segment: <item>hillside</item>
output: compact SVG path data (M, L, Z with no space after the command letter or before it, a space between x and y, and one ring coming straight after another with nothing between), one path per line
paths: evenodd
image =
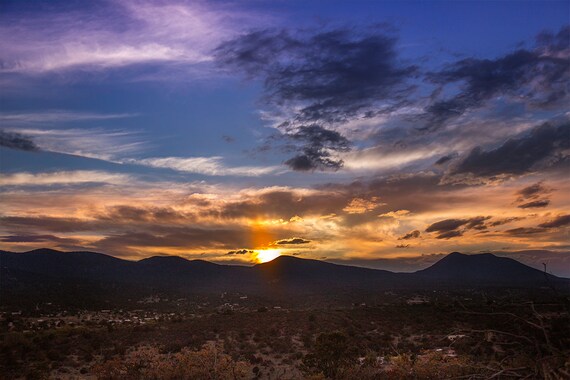
M427 269L408 274L334 264L321 261L282 256L270 262L252 266L220 265L201 260L189 260L174 256L152 257L137 261L125 260L94 252L63 252L45 249L20 253L0 251L2 296L4 300L18 302L22 299L54 299L60 302L80 302L84 304L110 298L119 300L134 299L158 292L175 296L200 295L218 295L224 292L239 292L251 295L275 297L280 296L290 297L311 295L316 296L355 293L378 293L393 289L422 290L443 287L523 287L534 288L556 285L567 286L568 280L549 275L511 259L499 257L489 254L466 255L455 252L447 256Z

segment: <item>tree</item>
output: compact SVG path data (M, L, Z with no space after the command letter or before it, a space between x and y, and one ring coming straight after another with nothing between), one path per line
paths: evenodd
M333 332L329 333L323 333L318 336L311 352L305 358L303 363L308 371L320 372L329 378L335 379L339 377L343 369L354 363L356 356L356 351L352 349L348 342L348 338L343 334L339 332Z

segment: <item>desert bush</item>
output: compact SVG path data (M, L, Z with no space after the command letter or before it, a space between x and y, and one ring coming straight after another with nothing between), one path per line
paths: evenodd
M418 356L410 354L402 354L394 356L390 358L390 364L386 371L386 378L395 380L414 379L420 379L431 380L457 378L464 376L474 376L476 371L472 363L465 357L456 357L443 355L441 352L431 351Z
M251 377L251 368L249 363L234 360L215 346L207 346L199 351L195 351L185 348L180 352L175 354L160 354L158 348L149 346L142 346L128 352L124 357L116 357L94 367L93 371L99 380L133 380L137 379L152 380L177 380L194 379L198 380L205 379L211 380L244 379Z
M308 374L322 373L326 377L334 379L339 378L344 369L351 366L355 362L356 356L356 351L350 346L348 338L343 334L339 332L333 332L329 333L323 333L318 336L311 350L303 360L303 367Z

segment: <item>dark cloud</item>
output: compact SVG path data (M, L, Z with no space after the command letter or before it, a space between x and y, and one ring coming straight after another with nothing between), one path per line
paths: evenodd
M431 224L426 230L426 232L444 232L456 229L468 223L469 219L447 219Z
M529 208L542 208L546 207L550 204L550 200L546 199L541 199L543 200L537 200L521 204L516 207L524 209Z
M524 217L511 217L507 218L499 219L489 223L489 226L495 227L493 226L498 226L525 219Z
M456 237L459 237L463 235L463 232L458 230L453 230L451 231L443 232L438 234L436 237L438 239L448 239Z
M398 238L398 240L407 240L412 239L419 238L421 234L419 230L414 230Z
M358 30L351 28L315 32L279 30L265 30L253 32L222 44L214 50L217 61L224 67L245 73L249 77L263 80L265 92L265 99L270 106L281 112L285 108L286 120L278 127L283 131L282 138L288 141L294 140L296 154L284 163L294 170L303 171L337 169L343 166L343 161L334 157L334 153L351 150L349 141L337 132L324 127L333 123L346 122L355 117L370 117L402 106L413 87L406 83L416 71L415 66L401 64L397 56L396 39L381 32L377 29Z
M462 204L467 199L459 192L467 186L462 184L454 185L441 183L441 176L430 173L418 173L411 175L401 175L358 180L347 184L332 183L321 185L315 188L316 192L306 193L284 189L274 190L250 196L238 201L229 201L217 208L202 211L200 215L225 219L252 218L263 217L267 218L288 220L296 216L304 217L330 215L334 214L338 221L347 226L352 226L378 219L378 213L370 212L359 214L350 214L343 209L355 198L376 205L375 211L386 213L390 211L407 210L413 213L419 213L435 210L455 204Z
M105 220L111 220L115 222L147 223L148 222L165 223L186 221L187 222L194 220L193 214L177 211L168 207L138 207L126 205L117 205L106 209L104 214L95 215L98 219Z
M551 167L559 163L564 163L569 158L567 151L570 147L570 121L557 126L547 123L535 128L528 134L521 137L510 139L495 149L486 151L479 147L475 148L449 171L451 175L469 174L478 177L490 177L502 175L521 175L541 167Z
M283 30L265 30L253 32L221 44L215 51L216 58L222 65L246 73L249 77L263 79L267 99L274 104L296 104L302 107L295 117L299 123L316 122L335 122L344 121L360 113L372 110L379 101L400 101L409 88L405 83L416 70L415 66L402 66L398 60L395 39L375 29L359 31L354 29L339 29L314 33Z
M53 235L47 235L29 234L25 235L23 234L21 235L9 235L0 237L0 241L8 243L46 243L46 242L62 244L70 244L77 245L81 243L81 241L77 239L69 238L63 238Z
M1 146L13 149L28 151L35 151L39 150L38 146L36 145L30 137L14 132L0 130L0 146Z
M197 227L173 227L171 228L154 228L152 232L127 231L123 233L109 235L93 244L96 249L117 254L125 254L127 250L136 251L140 248L151 247L157 247L167 249L171 248L196 249L226 249L230 250L236 246L248 246L251 242L251 236L250 231L239 227L215 228L210 229Z
M34 228L41 231L58 232L75 232L84 231L103 230L107 225L100 221L87 221L77 218L63 218L44 216L31 217L23 216L6 216L0 217L0 221L3 226L15 230Z
M358 180L347 185L333 184L323 187L335 194L347 194L348 201L356 197L369 201L379 200L385 204L379 207L385 207L387 211L408 210L413 213L419 213L438 209L443 206L458 203L462 203L466 200L461 196L460 191L468 186L461 184L453 185L442 182L442 177L436 174L419 172L414 174L406 174Z
M409 248L410 246L410 244L398 244L400 245L396 245L395 248L402 249Z
M522 189L517 192L518 195L520 200L529 199L534 199L542 195L550 192L550 190L545 187L542 182L539 182L532 185L526 187Z
M561 215L548 222L540 224L539 227L546 228L557 228L565 226L570 225L570 215Z
M546 231L542 228L530 227L518 227L520 228L510 229L505 231L507 234L520 236L523 235L532 235L542 233Z
M442 165L449 162L450 161L456 156L452 154L448 155L443 156L436 161L435 164L438 165Z
M308 171L318 169L324 170L328 169L337 170L343 166L343 161L332 157L332 152L346 152L350 150L350 142L338 132L325 129L315 124L310 126L301 126L293 132L286 135L289 139L302 145L298 148L299 154L284 162L295 171Z
M254 251L252 250L245 249L242 249L238 250L233 250L226 253L226 255L241 255L250 253L254 253Z
M347 195L342 193L325 193L303 194L297 192L293 190L276 190L245 198L242 200L224 203L219 209L206 210L201 213L205 216L211 216L226 219L251 218L262 217L288 220L296 216L326 215L341 212L343 206L347 201Z
M450 65L446 69L429 75L429 79L439 87L433 96L436 100L426 108L427 129L437 129L446 123L449 119L460 116L469 110L480 107L498 95L509 96L533 106L544 107L563 102L568 96L567 84L570 77L570 61L567 54L570 44L570 27L565 27L556 34L546 33L539 35L534 49L521 49L495 59L483 59L471 58L463 59ZM461 85L459 93L447 99L439 99L443 88L452 88L458 84Z
M426 228L425 232L435 232L439 234L435 238L442 239L448 239L454 237L462 236L465 231L473 229L478 230L483 230L487 228L485 222L492 217L486 216L478 216L473 218L463 219L447 219L432 224Z
M531 235L543 233L563 227L570 225L570 215L560 215L547 222L539 224L537 227L524 227L512 229L505 231L507 234L516 235Z
M532 185L526 187L522 189L517 192L518 196L516 202L520 203L517 207L522 209L531 208L542 208L546 207L551 203L547 196L552 190L544 186L542 182L539 182Z
M470 218L467 223L466 226L467 229L471 229L482 230L487 228L484 222L492 218L489 216L477 216L479 217Z
M312 241L301 238L295 237L297 238L284 239L276 241L274 244L279 245L286 245L303 244L307 244L311 242Z

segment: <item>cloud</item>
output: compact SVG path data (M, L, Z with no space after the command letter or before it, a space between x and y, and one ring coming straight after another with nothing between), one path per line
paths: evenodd
M350 151L352 143L334 125L346 124L357 119L369 119L379 114L389 113L403 105L412 87L407 83L416 71L415 66L402 64L397 55L396 39L375 28L348 28L320 31L260 30L246 34L222 44L215 51L216 58L221 66L244 74L252 79L259 79L263 82L266 104L271 108L265 115L281 133L279 138L289 145L288 150L297 153L284 163L295 171L338 170L345 164L339 154Z
M441 176L434 173L416 173L414 174L367 178L345 183L332 183L319 185L313 189L307 188L272 187L256 191L243 191L238 199L228 200L217 208L213 207L207 211L208 215L224 218L252 218L261 217L288 220L295 217L321 216L334 214L336 218L346 220L347 216L354 217L362 216L367 221L378 220L379 214L370 211L382 207L384 216L392 219L410 213L420 213L432 211L462 203L468 200L460 194L465 185L441 184Z
M455 156L456 155L449 154L451 155L447 155L443 156L436 161L435 164L438 165L442 165L452 160Z
M543 182L539 182L532 185L526 187L518 191L517 194L521 197L518 199L522 200L527 199L534 199L542 195L550 192L550 190L546 188L543 184Z
M273 244L278 245L290 245L307 244L311 242L312 241L301 238L296 237L296 238L285 239L279 240L273 243Z
M100 128L45 129L32 128L18 128L17 131L30 137L38 148L42 150L110 161L114 161L123 156L140 152L145 145L145 143L139 140L136 133L119 130L108 130ZM9 133L14 133L16 130L9 129Z
M505 231L507 234L516 235L532 235L544 233L548 232L548 230L553 230L570 225L570 215L564 214L558 216L551 220L540 224L536 227L523 227L512 229Z
M415 66L402 66L398 59L395 38L382 33L377 29L366 30L344 29L336 29L311 33L307 32L283 30L261 30L246 34L222 44L216 50L217 60L224 66L243 72L249 76L263 80L267 99L276 105L295 104L299 108L294 117L295 121L300 123L323 122L329 123L343 122L356 115L377 110L375 106L384 101L400 101L409 88L405 83L416 70Z
M507 234L520 236L520 235L524 236L525 235L533 235L545 232L545 230L541 228L531 227L518 227L520 228L510 229L505 231Z
M226 255L242 255L250 253L254 253L254 251L252 250L245 249L242 249L238 250L233 250L226 253Z
M467 219L447 219L432 224L424 231L429 232L444 232L456 229L468 223L470 221Z
M224 219L228 219L249 218L254 219L260 217L272 219L279 219L288 220L305 216L317 216L328 215L340 212L343 206L347 201L346 195L338 193L314 190L283 188L270 188L260 191L254 191L252 192L244 191L238 199L222 203L219 208L212 207L211 209L202 211L204 216L212 216Z
M434 101L426 109L427 129L438 129L449 120L462 115L469 110L481 107L497 96L509 96L518 101L537 107L544 107L563 103L568 96L567 84L570 77L570 27L564 27L556 34L545 32L538 36L537 43L533 50L521 49L495 59L486 59L470 58L459 60L443 70L429 75L429 79L439 87L433 94ZM459 93L442 100L438 94L450 92L441 90L457 87L459 83Z
M384 204L379 201L380 198L374 197L371 199L353 198L342 210L349 214L361 214L366 213L375 209L379 206Z
M454 237L462 236L464 232L471 229L480 230L486 229L485 221L486 221L492 217L487 216L478 216L473 218L461 219L446 219L432 224L426 228L425 232L438 232L437 239L448 239ZM460 226L464 229L459 230Z
M529 208L542 208L546 207L550 204L550 200L546 199L541 199L543 200L537 200L521 204L516 207L524 209Z
M463 236L463 231L457 230L453 230L451 231L443 232L439 233L436 237L438 239L449 239L451 238Z
M410 244L398 244L400 245L396 245L395 248L401 249L410 248Z
M88 112L77 112L58 110L50 110L52 111L41 112L19 113L0 113L0 121L7 123L61 123L81 121L118 119L127 118L138 116L138 114L123 113L119 114L92 113Z
M350 142L338 132L325 129L317 125L311 125L309 126L301 126L293 132L287 133L286 137L296 143L301 143L301 146L296 148L300 153L284 163L292 169L298 171L309 171L318 169L323 170L339 170L343 165L342 159L332 157L335 152L346 152L350 150Z
M570 225L570 215L559 215L559 216L552 220L551 221L540 224L539 223L539 227L546 228L557 228L565 226Z
M421 234L419 230L414 230L398 238L398 240L406 240L419 238Z
M202 63L211 61L210 51L222 41L248 25L259 25L259 14L242 12L227 4L223 7L203 2L174 1L166 3L155 1L128 1L65 7L47 6L40 12L3 12L0 24L0 34L4 37L0 43L0 49L7 58L2 61L1 71L8 73L40 74L73 70L91 71L147 64L195 66Z
M131 175L112 173L101 171L77 170L79 171L65 171L38 173L21 172L21 173L6 174L0 177L0 186L37 186L64 185L93 183L125 184L132 180Z
M119 252L123 251L127 248L135 250L143 250L151 248L160 248L165 250L174 249L200 249L204 250L211 249L230 249L236 246L246 246L250 242L249 231L239 227L204 228L192 226L193 227L181 227L179 226L160 229L155 229L151 232L147 232L129 231L104 237L92 245L104 251Z
M0 130L0 146L1 146L13 149L28 151L36 151L40 149L38 147L35 143L30 137L20 134L21 133Z
M5 228L18 229L34 229L40 231L45 231L57 233L62 233L86 231L91 231L104 230L107 226L99 221L87 220L75 217L58 217L45 215L31 216L22 216L1 216L0 220Z
M511 138L495 149L489 150L484 150L480 147L474 148L454 166L450 170L450 176L465 175L479 177L490 177L504 175L521 175L536 170L540 167L548 168L567 161L570 147L570 122L567 121L557 126L547 123L535 128L528 134L515 138Z
M157 158L131 159L123 160L123 162L132 164L141 165L157 168L164 168L184 172L194 173L212 176L246 176L250 177L273 174L279 171L279 167L273 166L239 166L231 167L224 164L224 158L220 156L215 156L211 157L165 157Z
M527 208L542 208L546 207L551 203L547 196L552 190L544 186L543 182L539 182L532 185L526 187L522 189L517 192L518 196L516 202L519 203L518 208L526 209ZM542 200L538 198L543 197Z
M493 226L498 226L525 219L524 217L507 217L509 218L505 218L499 219L489 223L489 226L495 227Z
M187 223L195 221L196 217L192 212L177 210L171 207L145 206L117 205L115 206L107 207L104 212L95 215L98 219L105 220L109 220L114 222L137 223L154 223L158 224L177 223Z
M27 235L13 235L1 236L0 239L1 242L10 243L50 243L79 245L83 242L79 239L69 238L63 238L53 235L26 234Z

